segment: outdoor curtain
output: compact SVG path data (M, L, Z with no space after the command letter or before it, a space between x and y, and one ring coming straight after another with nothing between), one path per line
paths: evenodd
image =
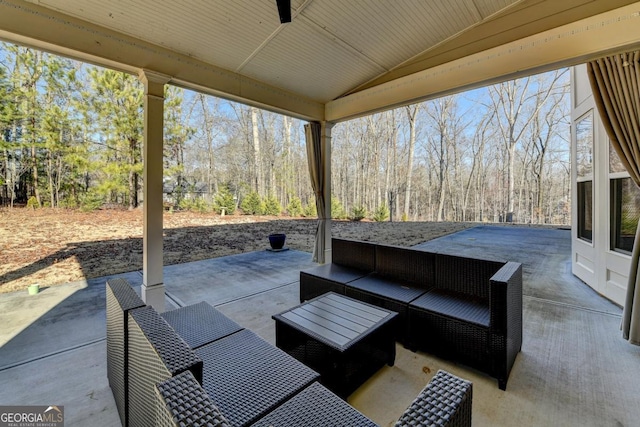
M587 64L589 77L595 101L604 126L613 146L633 181L640 187L640 60L640 50L631 53L618 54L593 61ZM640 249L640 228L638 226L634 242L626 298L623 312L622 327L623 337L633 344L640 345L640 273L639 269Z
M322 148L321 127L320 123L312 122L305 125L305 134L308 163L312 187L315 195L317 214L319 219L316 231L315 244L313 254L313 262L325 263L325 234L327 219L325 214L324 177L325 170L324 159Z

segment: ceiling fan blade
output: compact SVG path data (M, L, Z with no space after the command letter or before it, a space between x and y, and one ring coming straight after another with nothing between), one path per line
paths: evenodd
M287 23L291 22L291 0L276 0L279 15L281 23Z

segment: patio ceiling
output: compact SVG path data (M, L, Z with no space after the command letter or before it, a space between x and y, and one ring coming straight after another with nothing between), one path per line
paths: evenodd
M354 0L291 0L292 23L280 24L275 0L0 0L0 38L29 45L130 72L146 69L169 76L172 83L306 119L338 121L528 73L574 64L608 53L636 47L640 42L640 3L626 0L416 0L378 1Z

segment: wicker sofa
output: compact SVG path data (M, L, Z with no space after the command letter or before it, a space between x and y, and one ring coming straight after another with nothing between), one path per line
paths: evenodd
M330 425L373 426L377 425L319 383L317 373L237 324L206 303L197 304L160 314L144 304L124 279L112 279L107 282L107 374L123 426L321 426ZM439 372L401 417L396 426L420 425L471 426L472 384L446 372Z
M423 350L474 367L496 378L500 389L505 390L510 371L522 344L522 267L520 263L491 261L401 247L334 238L332 242L332 263L305 270L300 273L300 295L301 301L330 290L398 312L399 316L397 336L399 341L412 350Z

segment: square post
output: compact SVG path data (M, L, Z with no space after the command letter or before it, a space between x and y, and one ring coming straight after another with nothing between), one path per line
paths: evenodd
M324 194L325 218L325 238L324 259L324 263L331 263L332 258L331 241L331 225L332 221L331 212L331 197L332 193L331 182L331 137L332 139L331 132L335 123L323 121L325 122L321 122L321 139L324 167L324 181L323 188L325 189Z
M164 104L164 85L169 81L171 77L144 70L138 75L144 86L144 114L143 175L144 182L143 187L143 280L141 292L143 301L147 304L153 306L155 310L162 313L165 309L165 288L163 282L163 126Z

